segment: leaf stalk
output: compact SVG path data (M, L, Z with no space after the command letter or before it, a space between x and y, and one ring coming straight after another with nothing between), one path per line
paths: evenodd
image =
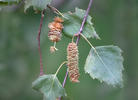
M57 70L55 74L55 77L57 75L62 66L66 63L68 62L66 61L64 61L64 63L63 61Z

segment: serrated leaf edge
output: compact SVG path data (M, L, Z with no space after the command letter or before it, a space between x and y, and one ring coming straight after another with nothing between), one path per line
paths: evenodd
M103 61L101 57L99 56L98 52L96 51L96 48L102 48L102 47L106 47L106 46L100 46L101 47L91 48L91 49L94 49L94 52L96 53L101 62L103 63L106 69L107 70L111 73L113 76L114 77L114 74L113 73L109 71L109 69L107 68L107 65ZM114 46L114 45L107 45L108 47L116 47L120 52L119 54L120 54L120 56L122 60L122 63L124 60L121 54L123 51L118 46ZM88 73L93 79L97 79L96 77L94 77L94 75L92 76L89 71L86 72L86 67L84 67L85 73ZM98 79L100 82L103 82L103 80L100 80ZM112 85L113 84L107 83L107 84ZM124 70L124 68L122 68L122 71ZM118 85L118 80L116 81ZM89 61L86 59L86 61ZM85 64L87 63L85 62ZM114 79L117 80L114 78ZM91 50L90 50L91 51ZM90 52L89 53L90 53ZM88 55L89 56L89 55ZM87 57L88 58L88 57ZM85 65L84 65L85 66ZM123 80L122 80L123 81Z

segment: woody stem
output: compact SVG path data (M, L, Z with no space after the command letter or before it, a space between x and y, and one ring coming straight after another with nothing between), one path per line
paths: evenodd
M80 38L80 34L82 33L84 26L84 25L86 21L91 7L92 3L93 0L90 0L89 3L88 7L84 16L80 29L78 33L77 39L76 42L77 46L78 45Z
M85 22L86 22L88 16L92 3L93 0L90 0L89 3L88 7L84 16L80 29L78 33L77 39L76 42L77 46L78 45L80 38L80 36L83 30ZM67 79L68 73L68 71L66 71L66 72L62 86L64 87ZM61 97L58 99L61 100Z

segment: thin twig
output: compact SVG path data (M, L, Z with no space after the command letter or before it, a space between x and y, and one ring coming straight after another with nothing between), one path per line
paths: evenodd
M88 15L89 12L91 7L92 3L93 0L90 0L89 3L88 7L82 22L80 29L78 33L78 38L77 36L76 44L78 45L80 38L80 34L82 33L84 26L85 23L87 19Z
M42 76L44 74L43 69L42 59L42 55L40 45L40 38L42 26L43 21L44 17L44 14L45 10L44 9L41 13L40 26L39 27L37 41L38 39L38 49L40 57L40 76Z
M68 71L67 69L64 80L62 84L63 88L65 85L68 74Z
M89 12L91 7L92 3L93 0L90 0L89 3L87 10L84 17L79 31L78 34L76 42L77 46L78 45L80 38L80 36L83 30L85 22L86 22L88 15ZM67 79L68 73L68 71L67 71L62 85L64 87ZM61 100L61 97L58 99Z

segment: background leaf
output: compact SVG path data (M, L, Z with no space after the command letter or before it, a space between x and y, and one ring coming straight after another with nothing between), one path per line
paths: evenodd
M25 0L25 4L24 11L26 11L29 7L33 6L34 10L44 10L46 8L48 4L50 4L52 0Z
M123 59L121 55L121 49L116 46L111 46L112 45L108 46L100 46L96 47L97 54L92 47L92 49L90 51L88 56L86 60L85 67L85 72L90 74L90 76L94 79L96 78L102 82L103 81L114 86L118 85L122 87L123 85L122 73L123 67Z
M0 7L3 6L12 5L10 4L15 4L19 3L20 0L0 0Z
M86 11L78 8L76 8L74 13L68 12L69 13L64 13L64 15L67 19L66 21L66 18L64 22L64 26L63 33L64 33L69 36L73 36L74 34L78 32L81 26L82 21ZM94 37L98 39L99 39L99 37L96 33L95 28L94 30L93 23L91 21L92 18L89 14L88 17L84 27L83 33L85 36L85 37L89 38L93 37L94 39Z
M44 96L44 100L56 100L56 98L63 96L67 95L66 94L64 89L58 79L54 74L50 74L52 75L45 75L41 76L36 80L32 83L32 85L33 89L34 89L41 92L41 94L42 92Z
M0 0L0 2L18 2L20 0Z

